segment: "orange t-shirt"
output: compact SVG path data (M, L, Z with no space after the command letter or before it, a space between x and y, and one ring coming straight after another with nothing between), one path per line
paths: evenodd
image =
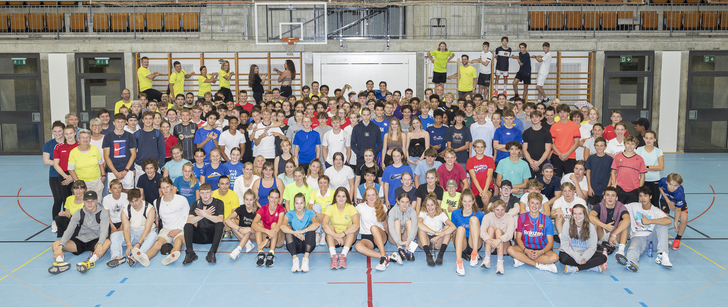
M574 144L575 139L580 139L581 135L579 127L576 123L570 121L567 123L557 122L552 125L550 130L553 140L553 145L562 153L568 152ZM567 157L570 159L575 159L576 155L575 150Z

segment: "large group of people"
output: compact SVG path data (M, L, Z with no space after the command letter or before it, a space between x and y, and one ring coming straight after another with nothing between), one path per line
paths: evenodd
M509 103L505 90L488 100L491 65L495 62L496 77L508 78L510 51L505 37L493 56L483 42L483 56L471 62L463 55L457 96L444 92L444 68L453 56L444 42L427 56L434 62L434 89L426 89L421 99L410 89L389 91L386 82L367 81L362 91L352 91L348 84L329 93L329 86L315 82L303 86L300 98L292 95L291 82L296 76L294 62L286 60L285 71L276 70L281 87L265 92L257 65L250 66L249 84L254 101L249 100L248 91L230 92L230 64L224 61L220 72L209 74L204 66L200 68L199 93L183 93L185 79L190 77L176 61L165 93L151 87L151 81L160 74L148 71L148 58L142 58L138 74L141 93L132 102L129 90L123 90L113 113L103 108L90 123L90 130L80 128L75 113L53 124L53 137L43 148L44 163L50 166L49 183L54 197L52 230L60 239L53 243L52 275L72 268L64 259L64 252L92 255L75 266L86 273L109 250L109 268L123 264L148 266L159 252L164 266L181 259L185 266L199 259L192 244L211 244L205 260L213 264L222 238L240 241L229 256L235 261L241 253L254 251L256 266L275 266L276 250L285 247L293 259L291 272L308 272L310 255L317 246L328 247L332 269L346 269L350 250L377 260L376 270L384 271L390 263L415 262L415 252L421 248L428 266L444 265L449 242L454 244L456 274L465 275L465 266L490 268L494 252L497 273L505 273L504 254L513 258L513 268L526 264L556 274L556 261L565 265L564 272L603 271L612 252L618 264L637 272L641 253L656 254L655 262L670 268L669 248L678 249L687 223L687 207L680 174L663 175L664 161L648 119L635 120L636 137L628 134L619 111L612 111L609 125L599 123L599 111L587 103L563 104L558 99L529 102L515 94ZM522 67L529 63L528 74L518 72L516 82L530 83L530 58L521 43L521 56L514 56ZM671 247L668 241L668 226L675 225L676 235ZM549 44L543 44L547 55L535 60L550 64ZM210 85L220 81L220 89L213 94ZM394 254L385 253L386 244L393 244ZM483 65L478 76L473 63ZM539 75L539 94L545 78ZM674 210L674 223L667 216ZM552 248L559 243L558 255Z

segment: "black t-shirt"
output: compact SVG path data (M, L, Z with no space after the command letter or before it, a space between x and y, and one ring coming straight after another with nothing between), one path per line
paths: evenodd
M238 216L239 217L239 221L238 225L241 227L251 227L251 226L256 214L256 210L253 210L253 212L248 213L245 205L242 205L240 206L234 210Z
M264 92L264 89L262 84L262 80L259 75L260 74L255 74L254 77L252 88L253 92L256 93L260 93Z
M416 197L415 194L417 189L414 187L409 191L404 191L403 186L399 186L395 191L395 196L399 196L402 193L406 193L409 195L410 199L411 202L416 201Z
M417 189L415 193L415 197L424 200L427 196L429 194L427 188L427 183L425 183L420 185ZM442 200L444 192L444 190L441 186L437 185L436 186L434 192L438 200Z
M546 183L543 177L544 176L538 176L536 179L541 183L544 185L544 186L541 193L545 195L548 199L551 199L555 197L555 192L560 191L560 184L561 180L562 179L557 176L553 176L550 182Z
M459 148L463 146L467 143L472 142L472 137L469 127L464 126L458 130L454 124L447 129L445 136L445 142L450 142L453 149ZM462 151L456 152L456 159L458 163L466 163L469 157L470 151L468 150L464 150Z
M507 203L506 212L509 211L517 206L520 210L520 203L519 199L515 196L511 195ZM489 202L490 203L500 199L502 198L499 196L492 196ZM487 208L483 208L483 211L487 211Z
M173 136L178 139L178 143L182 146L184 158L190 161L194 161L194 150L196 149L196 145L194 144L194 140L197 128L197 124L191 123L187 125L178 124L174 126L173 132Z
M605 224L610 224L608 223L614 222L613 215L614 217L614 211L616 207L616 205L615 204L615 208L608 208L606 209L607 213L606 222ZM601 204L594 204L593 207L593 211L597 212L597 217L600 218L601 206ZM625 214L628 214L628 211L624 210L620 215L621 216ZM614 226L616 227L616 222Z
M209 205L205 205L201 199L197 200L190 205L189 215L196 216L195 209L199 208L200 209L205 209L209 207L215 207L214 215L219 216L224 216L224 203L220 200L212 197L212 201ZM215 226L215 224L209 220L204 218L197 222L197 228L211 228Z
M527 129L523 133L523 143L528 145L527 151L533 160L537 161L541 158L545 151L545 145L552 143L552 137L550 131L545 129L544 127L538 130L534 130L532 127Z
M370 168L364 163L362 163L359 167L355 168L355 175L361 177L360 184L365 182L364 175L367 168ZM381 167L377 166L375 162L374 166L377 170L376 177L374 181L376 183L382 184L379 180L383 175L383 171Z

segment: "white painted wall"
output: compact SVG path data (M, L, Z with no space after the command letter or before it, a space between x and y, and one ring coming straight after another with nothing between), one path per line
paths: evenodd
M416 52L389 53L313 53L313 80L328 85L332 94L334 89L341 88L346 84L351 85L353 91L360 91L366 89L365 85L367 80L374 80L374 89L378 89L379 81L386 81L390 91L400 90L403 94L405 89L409 88L418 93L416 78Z
M62 54L48 54L48 66L50 99L51 115L51 121L59 120L63 121L66 114L70 112L69 105L69 93L68 70L68 55L64 53Z
M681 74L680 65L675 65L675 63L681 63L681 57L682 53L679 51L662 51L662 58L660 94L659 128L658 137L660 148L663 152L677 152L678 126L679 119L677 110L679 110L680 84Z

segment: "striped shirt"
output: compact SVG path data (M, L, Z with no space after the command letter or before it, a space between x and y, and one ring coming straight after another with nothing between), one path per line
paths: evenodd
M551 219L542 213L541 212L537 218L533 219L527 211L519 216L516 232L522 233L522 239L525 246L527 249L542 250L548 243L547 235L554 235L554 228Z

